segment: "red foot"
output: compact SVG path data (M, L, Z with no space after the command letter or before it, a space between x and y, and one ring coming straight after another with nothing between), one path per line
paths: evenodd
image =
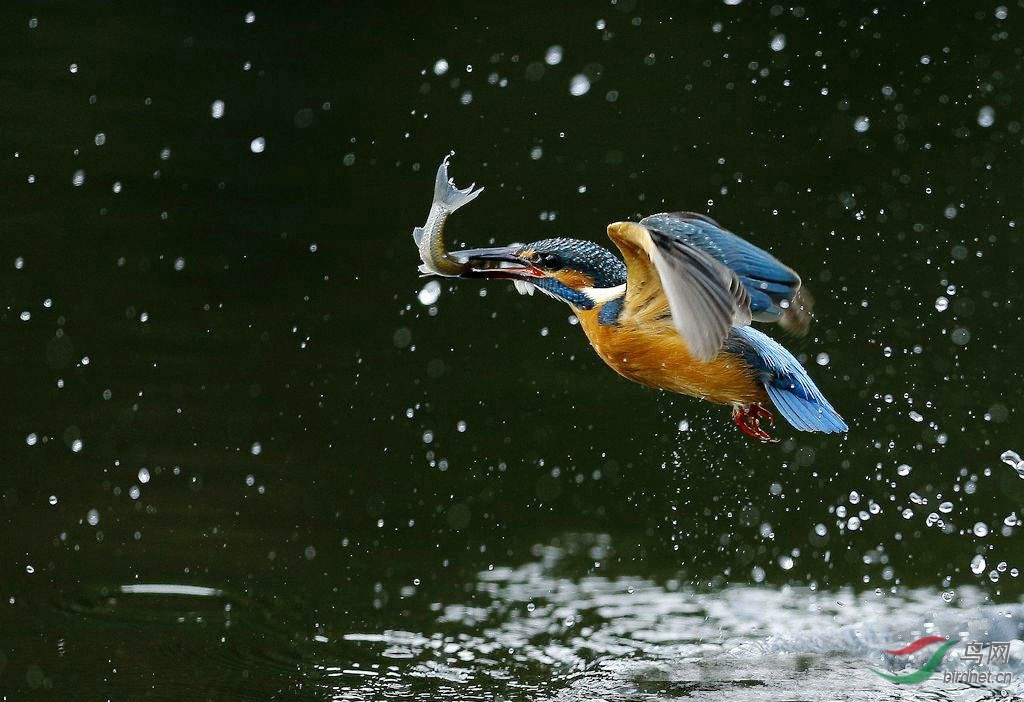
M733 419L740 430L749 437L768 443L778 443L778 439L774 438L761 428L760 421L763 416L773 428L775 424L773 416L768 410L758 403L753 403L746 406L735 406L733 410Z

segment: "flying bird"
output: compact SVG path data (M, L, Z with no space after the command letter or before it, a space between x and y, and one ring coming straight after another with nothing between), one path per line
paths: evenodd
M733 421L748 436L761 441L775 441L761 421L775 426L770 404L797 430L826 433L847 432L847 425L790 352L772 338L750 326L752 322L775 323L796 334L805 334L810 321L812 301L797 274L777 259L701 214L679 212L650 215L638 223L625 221L608 225L608 234L624 259L590 241L562 238L491 248L468 249L445 254L459 267L458 278L511 279L519 292L530 295L536 290L569 304L597 354L619 375L643 385L731 406Z

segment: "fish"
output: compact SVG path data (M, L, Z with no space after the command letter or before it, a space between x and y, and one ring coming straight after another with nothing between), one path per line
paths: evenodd
M470 260L458 261L449 256L444 241L444 230L448 217L454 212L476 198L485 188L474 189L475 183L463 189L457 188L447 174L450 155L444 158L437 171L432 204L425 224L421 227L414 227L413 237L423 263L419 267L420 272L427 275L434 274L449 277L456 277L472 269Z

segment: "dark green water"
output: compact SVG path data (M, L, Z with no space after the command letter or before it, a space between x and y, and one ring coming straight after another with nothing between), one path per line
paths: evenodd
M1023 6L939 4L879 8L857 3L656 5L623 0L562 8L471 3L393 8L330 2L290 8L283 3L5 3L0 11L0 348L6 404L0 423L0 691L5 700L462 699L974 699L1015 687L970 690L933 680L918 688L893 686L867 669L901 669L880 651L929 633L988 641L1019 640L1024 482L1000 454L1022 451L1020 369ZM810 336L787 341L852 427L846 438L798 434L780 425L781 445L754 445L732 427L727 409L630 385L602 365L562 305L501 283L445 282L436 303L422 305L411 228L424 222L437 161L452 148L455 182L487 187L449 226L454 239L474 246L568 235L605 242L605 224L674 208L706 212L798 269L818 300ZM1007 670L1024 675L1019 649Z

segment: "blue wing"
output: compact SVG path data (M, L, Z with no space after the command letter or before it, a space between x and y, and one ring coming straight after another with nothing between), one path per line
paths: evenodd
M783 416L798 430L831 433L848 431L848 426L816 386L800 363L783 347L765 334L750 327L734 327L725 344L726 351L741 355L751 366L773 402Z
M755 320L765 322L779 322L786 328L799 333L805 333L810 320L810 296L802 293L800 277L791 269L765 251L724 229L713 220L703 215L686 212L652 214L639 222L642 226L659 231L686 245L702 251L734 272L750 295L750 310Z

